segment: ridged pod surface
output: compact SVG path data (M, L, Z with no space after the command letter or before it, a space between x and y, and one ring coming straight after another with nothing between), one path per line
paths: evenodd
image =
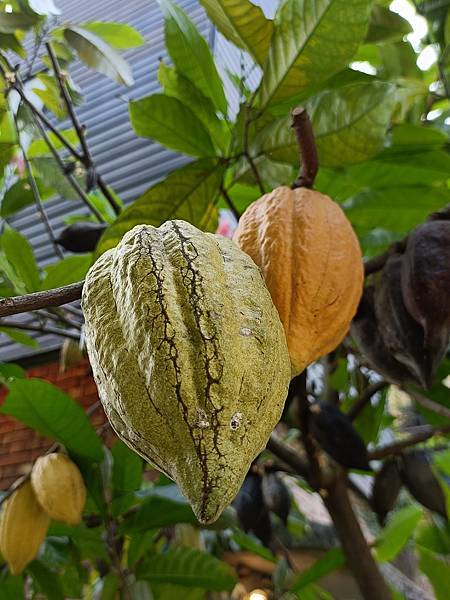
M7 563L11 574L16 575L20 574L26 566L35 558L46 535L50 522L50 518L37 501L29 479L19 487L6 501L3 507L0 520L0 552Z
M112 427L129 446L177 482L201 523L213 522L236 495L253 459L265 446L269 435L281 416L290 377L289 355L281 322L259 271L250 258L226 238L202 232L184 221L168 221L158 228L142 225L128 232L116 248L103 254L90 269L84 285L82 303L86 324L87 347L99 393Z
M60 453L53 453L39 457L36 461L31 472L31 482L38 501L52 519L64 522L70 525L75 525L80 522L86 498L86 490L82 476L78 468L67 455Z
M293 189L280 187L250 205L241 218L233 240L248 254L261 269L285 330L294 375L299 373L310 363L334 349L346 335L362 294L363 278L363 266L361 252L355 233L340 207L328 197L316 191L304 188Z

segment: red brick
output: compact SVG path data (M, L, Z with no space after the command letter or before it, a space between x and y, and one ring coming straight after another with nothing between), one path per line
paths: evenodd
M1 489L4 491L8 490L9 487L15 482L18 477L14 476L10 477L2 478L1 485Z
M0 465L13 465L11 464L19 465L30 460L31 451L27 450L23 450L18 452L11 452L7 454L0 456Z
M29 439L32 434L31 430L28 428L22 428L12 431L8 431L2 435L0 439L1 443L6 444L17 441Z

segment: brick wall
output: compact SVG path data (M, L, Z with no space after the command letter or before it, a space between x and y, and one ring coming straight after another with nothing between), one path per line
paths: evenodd
M51 446L53 442L44 438L14 419L0 414L0 490L5 490L20 476L29 471L34 460ZM88 360L84 360L75 366L64 372L60 372L59 363L55 362L30 368L27 371L28 376L44 379L57 386L76 400L86 409L98 401L97 390L89 368ZM90 418L95 428L101 428L106 443L110 444L115 437L114 432L106 425L106 417L100 404L92 414ZM0 406L7 394L7 390L3 385L0 389Z

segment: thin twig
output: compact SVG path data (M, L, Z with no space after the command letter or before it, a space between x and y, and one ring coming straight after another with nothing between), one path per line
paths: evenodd
M417 392L407 388L406 391L408 395L425 408L429 410L442 417L450 419L450 409L440 404L439 404Z
M244 127L243 136L243 145L244 151L243 153L251 169L261 193L264 194L265 192L264 186L261 178L259 174L258 170L250 153L248 148L249 126L251 121L250 116L251 103L247 103L246 108Z
M80 142L83 154L81 159L86 169L93 171L95 175L95 180L116 215L120 214L120 207L106 185L101 176L97 175L93 158L86 140L84 128L79 121L73 106L72 101L66 87L66 79L61 71L58 60L53 50L51 43L47 41L46 46L59 87L61 97L65 105Z
M0 317L3 317L35 310L62 305L80 299L84 282L83 281L49 290L37 292L20 296L9 297L0 299Z
M301 458L297 452L284 443L274 434L272 434L267 444L267 449L280 460L288 465L299 475L306 478L309 478L309 467L307 462Z
M388 381L383 380L368 386L362 393L355 403L350 409L347 413L347 415L351 421L355 420L364 409L374 395L386 387L390 385Z
M56 238L44 208L37 185L28 157L27 153L21 139L21 135L15 111L12 111L15 128L19 145L23 158L27 175L28 181L32 191L36 206L43 224L56 253L60 258L64 258L64 254L56 241Z
M416 434L394 443L383 446L370 452L369 453L369 460L379 460L387 456L400 454L407 448L426 441L437 435L443 435L450 432L450 425L442 427L432 427L422 428L422 430Z
M79 334L65 330L50 326L42 326L19 322L16 322L12 320L2 319L0 321L0 327L3 328L3 327L23 330L26 331L32 331L41 333L48 334L56 335L72 339L79 340L80 336Z
M241 215L240 213L234 204L232 200L227 191L223 185L221 185L220 190L220 192L226 203L235 217L239 221Z
M311 122L306 109L302 107L297 107L292 112L292 127L295 133L300 153L301 161L301 168L298 177L291 187L294 189L302 187L313 188L315 178L319 167L317 151Z

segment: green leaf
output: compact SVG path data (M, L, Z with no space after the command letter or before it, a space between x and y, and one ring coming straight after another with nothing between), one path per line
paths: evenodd
M236 583L236 579L230 567L209 554L193 549L181 548L175 551L170 551L165 554L154 555L148 558L138 569L136 574L138 579L144 579L152 583L171 583L189 587L200 588L210 591L231 591Z
M276 18L275 27L270 48L257 98L257 103L261 109L295 95L309 87L325 80L344 67L352 57L365 36L371 2L367 0L287 0L281 5Z
M99 596L99 600L115 600L119 592L120 586L120 581L119 576L115 573L109 572L102 580L101 595Z
M143 470L143 459L122 442L118 440L112 448L113 466L112 478L113 492L113 514L116 516L122 513L130 507L135 500L134 491L139 489L141 483Z
M92 32L77 26L72 26L64 29L64 37L69 44L76 50L80 59L88 66L109 77L113 80L120 84L129 86L134 82L131 69L127 62L112 48L100 37Z
M368 159L381 149L389 123L394 102L393 93L395 88L388 83L374 81L370 83L358 83L323 92L305 103L313 125L320 165L331 167L361 162ZM298 163L298 147L290 123L290 119L282 118L274 121L258 132L252 145L252 154L264 152L274 160L294 164Z
M0 327L0 332L6 335L15 342L19 344L27 346L35 349L39 347L39 342L28 334L21 330L8 327Z
M450 530L447 523L443 526L438 526L436 522L432 523L432 522L429 523L422 521L416 529L414 537L417 546L421 546L433 552L443 555L450 555Z
M18 29L28 29L37 23L38 17L35 15L17 12L13 13L0 12L0 32L7 33L14 33Z
M202 123L190 108L185 105L176 98L162 94L155 94L129 103L129 111L131 124L137 135L154 139L170 149L194 156L215 156L215 151L210 136Z
M26 377L26 373L24 369L18 365L13 363L0 363L0 380L2 384L8 386L10 382L14 381L17 377L22 379Z
M35 560L28 565L27 569L31 574L34 581L39 591L43 592L48 600L64 600L64 594L59 580L55 573L49 569L47 567L41 560Z
M227 111L227 102L222 82L216 68L209 46L182 9L171 0L160 0L160 5L164 16L165 26L165 35L166 47L175 66L180 73L196 85L204 94L212 100L217 109L225 115Z
M80 24L80 27L91 32L102 39L112 47L119 50L123 50L138 47L144 44L145 40L141 34L133 27L127 24L114 22L88 22L86 23Z
M378 435L383 421L386 393L383 391L381 396L375 404L373 401L367 404L358 416L354 424L357 431L363 439L366 444L377 441Z
M369 27L365 42L374 43L382 41L391 41L402 40L403 37L413 30L409 22L398 14L385 7L374 5L370 14Z
M184 502L178 502L170 499L155 495L147 499L122 525L120 529L122 533L131 533L144 532L150 529L157 529L179 523L184 523L197 524L197 521L192 510L188 504Z
M188 79L180 74L177 70L161 61L158 72L158 78L163 88L166 95L176 98L190 109L202 123L204 127L208 132L216 146L224 154L228 147L230 139L230 132L228 124L223 120L219 119L212 101L207 97Z
M42 73L37 76L37 80L45 87L37 86L32 88L33 93L37 95L42 101L45 107L53 113L59 120L64 119L67 113L65 105L60 94L58 85L54 77L44 73Z
M31 245L25 237L16 230L6 225L1 238L1 246L5 256L8 261L13 267L16 274L23 282L26 291L30 292L37 291L40 287L40 276L39 271Z
M423 510L415 504L401 509L394 514L386 527L381 532L376 542L376 552L377 560L381 562L391 561L401 550L412 536L416 527L420 520L423 514Z
M3 50L10 50L14 52L18 55L23 58L26 56L25 50L21 43L15 34L11 33L0 33L0 48Z
M74 189L63 174L58 164L52 156L36 156L30 161L33 167L34 173L44 181L45 181L47 186L54 189L59 195L66 199L76 200L79 199L78 193Z
M315 582L325 576L339 568L345 565L346 560L342 550L339 548L331 548L323 557L319 559L310 567L301 572L292 585L290 591L295 592L299 591L310 584Z
M58 15L62 12L57 8L52 0L28 0L28 4L31 10L40 15Z
M35 201L34 195L27 180L19 180L10 187L4 194L1 204L1 216L5 218L9 217L24 208L34 203ZM47 191L43 189L42 181L36 180L39 191L42 192L41 197L47 195Z
M28 149L27 153L29 158L33 158L38 156L47 155L51 153L46 142L41 139L33 140ZM60 132L66 140L76 147L80 143L76 132L73 128L67 130L60 130ZM59 139L54 133L48 132L47 134L55 149L60 150L63 146L62 142Z
M24 596L24 578L22 575L18 576L11 576L5 568L0 575L0 600L9 600L23 598Z
M435 592L436 600L447 600L450 587L450 566L449 561L437 554L425 548L419 546L417 547L420 558L419 563L420 570L427 576L431 583Z
M265 17L260 7L247 0L200 0L211 20L223 35L237 46L250 53L261 66L267 57L273 30L273 22Z
M0 412L16 418L42 435L55 440L64 445L67 449L75 454L95 461L102 459L102 445L89 420L80 405L59 389L46 381L30 378L32 379L17 379L11 384L9 393L1 408Z
M269 549L262 545L262 543L256 538L237 529L233 534L232 540L239 545L241 549L246 550L263 558L271 562L276 562L276 558Z
M92 254L88 253L75 256L71 256L64 258L57 262L45 267L46 276L44 278L41 287L42 291L67 285L82 280L86 274L92 262Z
M202 229L208 228L210 221L213 203L222 179L223 167L216 161L203 159L189 164L171 173L166 179L150 188L137 200L125 210L105 232L99 242L97 249L98 255L116 245L125 233L136 225L144 223L157 227L167 220L172 219L183 219Z

